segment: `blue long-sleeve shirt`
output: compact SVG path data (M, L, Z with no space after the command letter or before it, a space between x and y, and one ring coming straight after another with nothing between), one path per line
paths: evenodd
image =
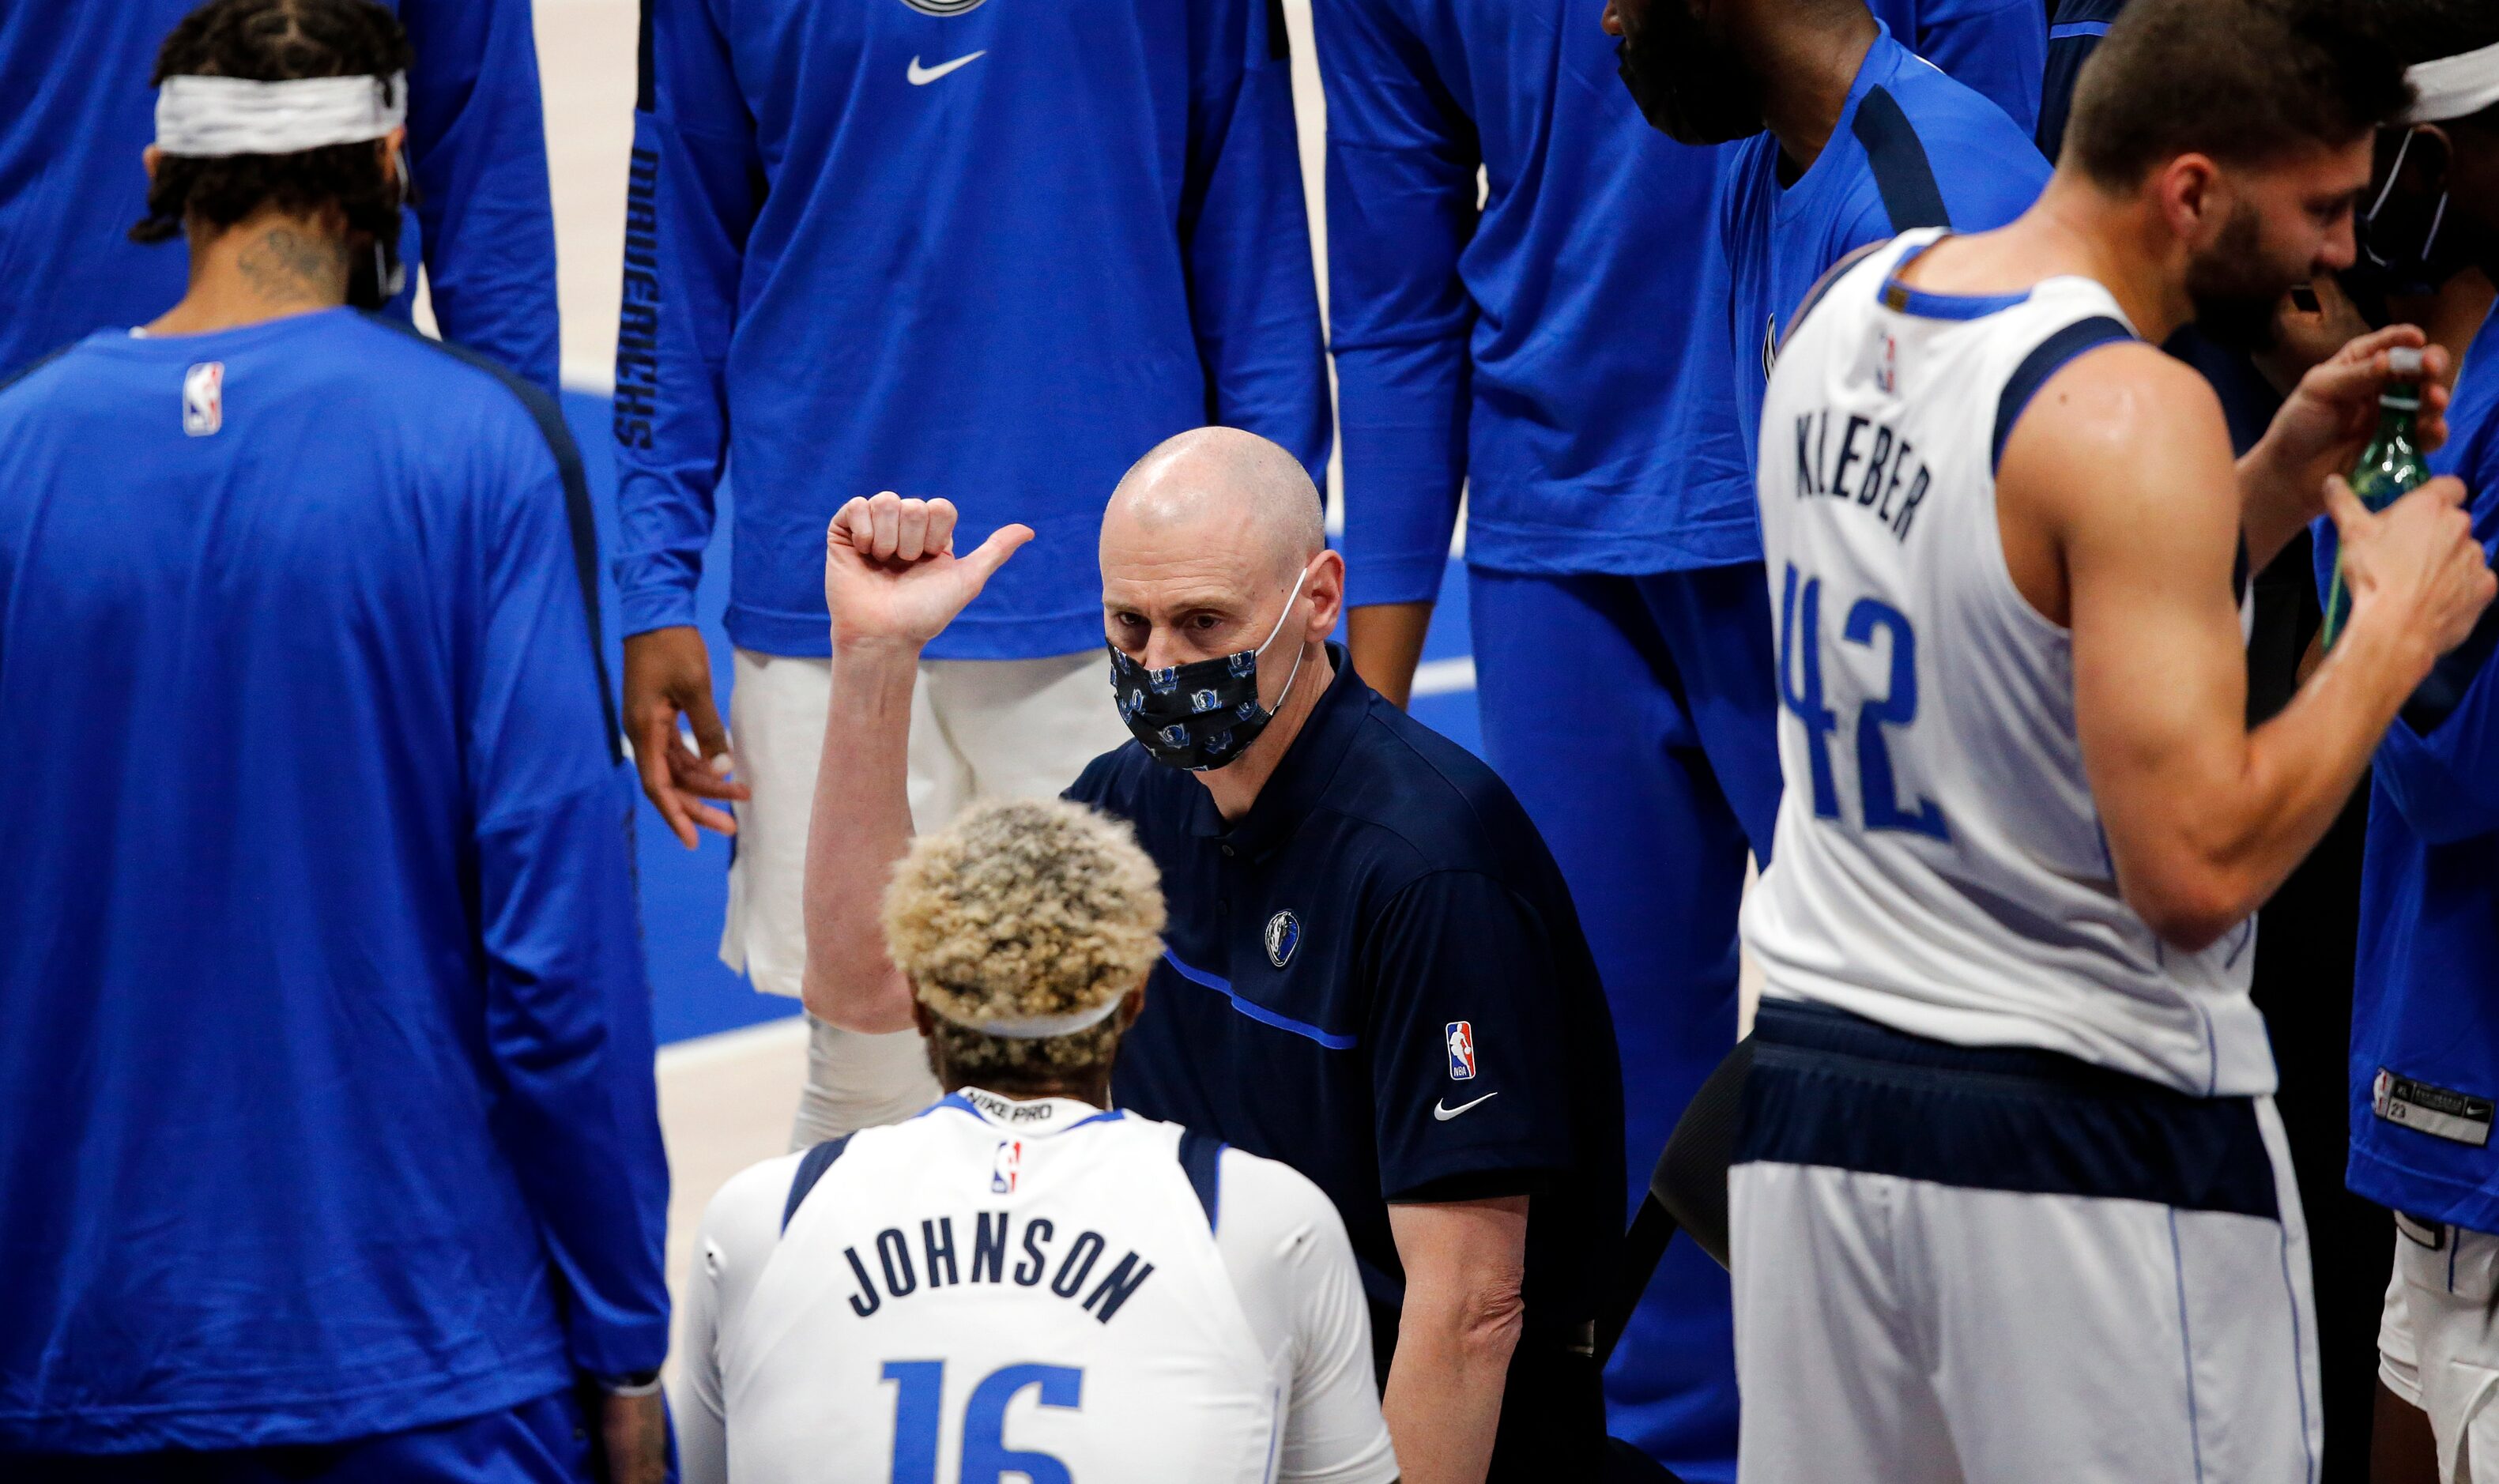
M2126 0L2061 0L2049 32L2046 61L2035 138L2043 153L2053 161L2060 155L2082 68L2126 6Z
M2005 225L2032 205L2052 172L2021 125L1983 98L1902 48L1884 27L1862 63L1834 130L1809 168L1792 181L1782 179L1785 160L1777 139L1766 133L1731 146L1722 161L1718 236L1724 256L1710 267L1711 305L1721 306L1714 334L1695 334L1679 437L1693 485L1713 500L1740 499L1751 508L1762 405L1776 347L1818 278L1853 251L1923 225L1981 232Z
M162 41L198 0L113 0L103 3L0 5L0 378L98 328L142 325L172 307L185 287L188 256L180 241L143 246L127 240L128 229L147 213L141 152L153 139L152 67ZM409 283L392 310L406 318L421 258L442 334L553 392L560 363L555 249L536 60L528 0L381 0L401 17L412 45L407 125L409 167L420 200L407 214L401 246Z
M2487 615L2471 639L2445 659L2375 753L2361 890L2351 1072L2351 1189L2381 1205L2482 1231L2499 1231L2499 1151L2488 1146L2494 1098L2499 1100L2499 624ZM2470 488L2474 529L2485 551L2499 551L2499 315L2484 322L2465 359L2448 414L2452 440L2428 461L2436 472L2459 475ZM2321 533L2318 556L2320 587L2332 570L2335 543Z
M1708 273L1716 150L1680 146L1646 125L1618 79L1614 43L1599 26L1604 0L1314 0L1318 58L1326 92L1329 301L1345 451L1346 550L1354 603L1429 599L1438 590L1463 484L1468 492L1469 562L1511 571L1643 573L1742 561L1757 552L1750 490L1696 490L1669 428L1682 393L1686 343L1694 324L1713 324ZM2035 0L1878 0L1876 13L2028 125L2036 109L2045 23Z
M0 806L0 1453L225 1447L352 1438L501 1409L597 1375L658 1367L668 1340L662 1249L667 1178L657 1120L650 1007L630 869L631 780L619 766L597 649L591 507L551 398L380 319L335 309L202 336L148 339L102 331L0 392L0 706L43 734Z
M1116 6L789 0L649 0L632 171L615 411L623 543L615 565L626 633L694 622L695 585L725 461L737 485L729 631L737 645L782 656L828 653L821 557L826 523L845 500L887 490L952 500L963 514L962 547L1013 520L1039 533L929 649L932 658L1005 659L1078 652L1102 643L1095 550L1101 508L1122 471L1162 437L1213 420L1274 437L1317 475L1328 457L1327 392L1280 13L1262 0L1147 0Z

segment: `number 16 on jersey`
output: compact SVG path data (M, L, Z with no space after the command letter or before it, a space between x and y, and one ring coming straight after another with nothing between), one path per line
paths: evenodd
M1951 833L1941 813L1931 799L1917 796L1914 808L1903 807L1887 741L1887 727L1906 728L1914 723L1918 709L1916 637L1908 617L1873 597L1860 597L1850 608L1840 637L1846 642L1872 649L1879 630L1889 643L1889 680L1883 694L1865 697L1858 706L1855 742L1863 825L1869 830L1899 830L1948 842ZM1825 698L1820 577L1802 578L1793 563L1786 565L1782 585L1778 676L1781 703L1804 727L1813 811L1818 818L1837 820L1841 815L1830 745L1839 720Z
M1074 1484L1072 1473L1062 1461L1046 1453L1009 1448L1004 1439L1007 1407L1022 1391L1037 1389L1039 1406L1073 1410L1081 1405L1084 1374L1078 1368L1018 1363L991 1371L975 1386L966 1403L961 1424L959 1484L1002 1484L1007 1474L1019 1475L1030 1484ZM895 1384L895 1431L890 1484L936 1484L943 1403L945 1361L939 1360L887 1361L882 1370L882 1379Z

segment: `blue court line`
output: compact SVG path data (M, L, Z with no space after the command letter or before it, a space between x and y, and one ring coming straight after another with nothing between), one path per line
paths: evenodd
M1319 1027L1280 1015L1245 998L1235 991L1228 981L1212 973L1186 965L1166 948L1162 958L1183 978L1225 995L1238 1012L1254 1020L1314 1041L1332 1049L1350 1049L1357 1045L1358 1037L1328 1032Z

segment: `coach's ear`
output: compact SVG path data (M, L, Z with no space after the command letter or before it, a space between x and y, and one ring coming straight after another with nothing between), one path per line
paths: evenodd
M1122 1035L1136 1023L1146 1000L1148 980L1152 974L1150 970L1147 978L1141 978L1137 984L1124 998L1117 1015Z

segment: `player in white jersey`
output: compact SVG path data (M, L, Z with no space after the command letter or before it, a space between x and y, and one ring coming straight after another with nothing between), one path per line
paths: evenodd
M920 1115L749 1168L725 1186L706 1213L687 1297L684 1375L674 1405L688 1484L996 1483L1011 1474L1034 1484L1264 1483L1383 1484L1398 1473L1379 1402L1364 1297L1342 1220L1320 1189L1290 1168L1107 1106L1112 1056L1139 1009L1165 918L1153 867L1123 825L1067 802L983 804L912 848L887 895L883 919L893 963L910 979L943 1098Z
M2055 179L2034 209L2006 230L1964 238L1914 232L1840 269L1790 319L1765 404L1759 497L1779 651L1784 793L1773 856L1743 925L1767 979L1730 1189L1744 1479L2220 1480L2313 1478L2320 1440L2306 1252L2262 1025L2246 993L2254 912L2329 824L2405 696L2488 602L2493 585L2448 480L2373 516L2327 477L2357 455L2393 359L2422 360L2410 326L2359 339L2299 385L2263 441L2234 468L2217 399L2197 375L2154 348L2190 317L2214 335L2264 321L2289 285L2353 261L2352 204L2369 177L2371 130L2408 103L2400 62L2360 21L2319 0L2134 0L2085 75ZM2232 561L2260 565L2328 501L2368 609L2278 719L2249 731Z

